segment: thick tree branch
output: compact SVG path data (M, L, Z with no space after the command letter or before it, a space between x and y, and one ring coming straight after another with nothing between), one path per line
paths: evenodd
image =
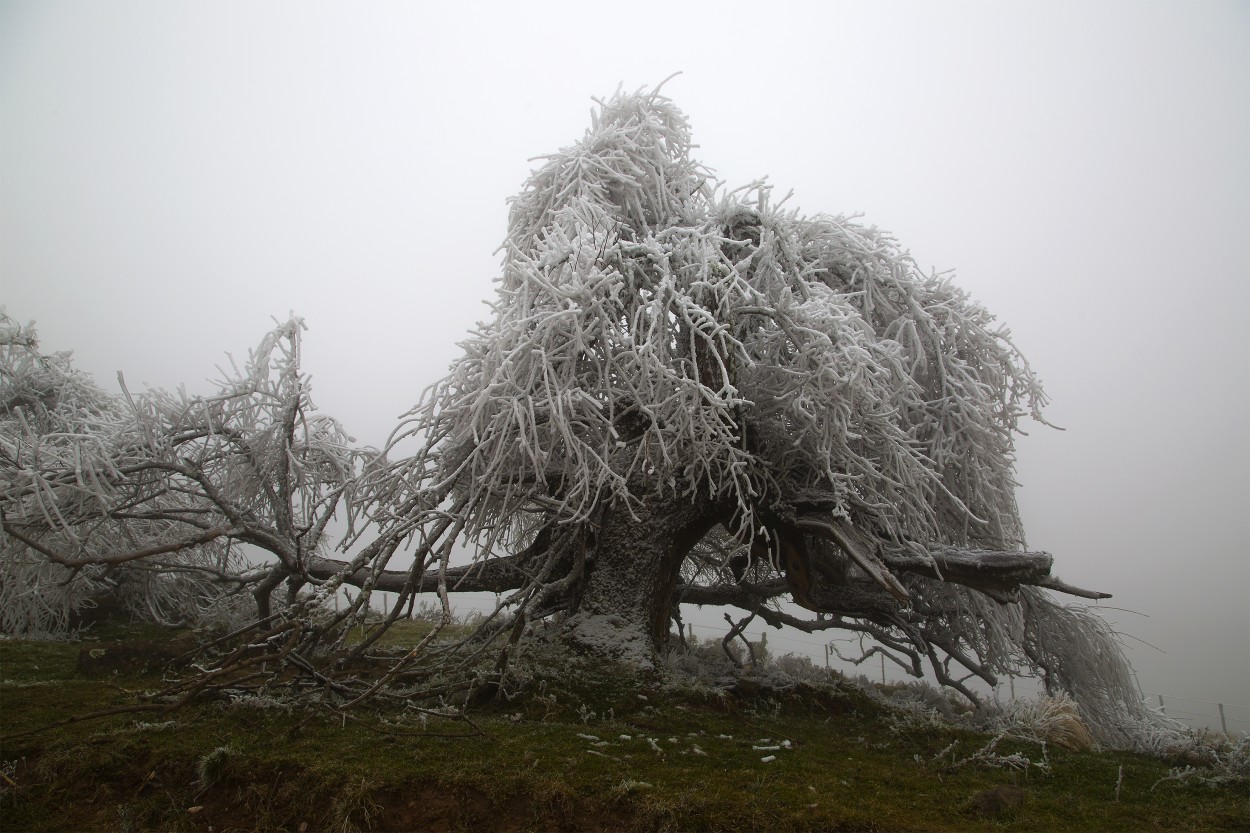
M531 577L523 567L548 550L551 542L551 535L545 528L530 546L516 555L494 557L469 565L448 568L445 574L447 590L451 592L489 592L500 593L521 588ZM375 590L400 593L409 588L410 570L382 570L376 576L365 566L344 577L345 583L359 587L372 577L372 585ZM305 556L305 569L310 578L323 581L340 574L351 567L349 562L317 556ZM409 592L422 593L439 592L440 570L432 569L426 571L412 584ZM571 552L568 567L572 567Z
M832 541L874 580L900 601L907 602L906 591L888 571L909 572L970 587L1004 603L1014 601L1020 585L1034 585L1077 596L1094 599L1110 598L1110 594L1073 587L1052 576L1053 557L1045 552L999 551L942 547L931 550L928 559L912 555L885 552L880 544L843 519L809 515L798 517L794 525L804 533ZM808 557L819 558L819 552L813 552Z
M866 574L900 602L907 603L910 599L908 591L888 570L884 562L880 544L862 533L844 520L829 516L821 517L800 517L795 524L803 532L830 540L855 562Z

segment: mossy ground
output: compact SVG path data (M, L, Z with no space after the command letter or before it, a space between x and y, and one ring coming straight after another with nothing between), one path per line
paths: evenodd
M872 830L877 831L1250 830L1250 802L1243 783L1217 788L1164 783L1151 792L1169 764L1137 754L1048 751L1050 772L944 766L933 759L956 739L964 756L986 745L989 737L940 728L902 729L868 699L854 694L787 698L639 691L628 705L613 691L612 704L588 702L548 685L545 691L474 714L476 728L461 722L361 713L355 721L316 719L291 736L303 713L201 702L169 715L121 715L6 740L0 750L0 829L7 831L160 831L541 830ZM0 641L0 733L13 734L76 714L136 702L135 692L158 687L156 677L85 678L76 669L79 644ZM971 796L998 784L1018 784L1027 790L1024 806L989 819L972 812ZM1042 759L1039 745L1003 740L997 751ZM1121 766L1123 775L1118 803L1114 794Z

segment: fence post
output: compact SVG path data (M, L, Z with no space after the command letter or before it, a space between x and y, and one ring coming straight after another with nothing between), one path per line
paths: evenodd
M825 662L827 670L830 666L830 651L828 643L824 645Z
M1164 703L1164 699L1162 693L1157 695L1160 707L1161 713L1166 717L1166 709Z
M881 666L881 675L882 685L885 685L886 681L885 672L885 659L884 654L880 654Z
M1015 693L1014 684L1014 676L1009 676L1009 680L1010 692L1011 700L1014 701L1016 697Z
M1218 702L1218 706L1222 729L1223 733L1228 737L1228 732L1224 709L1224 704Z

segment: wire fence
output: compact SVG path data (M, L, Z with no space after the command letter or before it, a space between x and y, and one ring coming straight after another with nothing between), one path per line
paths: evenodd
M860 653L858 638L825 638L787 628L779 632L762 626L755 636L743 633L753 644L766 646L771 655L795 654L848 676L861 676L881 684L914 682L915 678L880 655L858 663L846 657ZM1192 728L1219 731L1231 737L1250 732L1250 706L1202 700L1163 693L1141 691L1143 702L1167 716ZM1007 679L989 693L1000 699L1032 699L1046 693L1042 681L1035 677L1015 677ZM698 620L685 622L687 637L721 640L728 630L728 624L715 618L718 611L699 611L703 615L695 616L684 610L685 618ZM454 609L457 616L491 613L495 608L494 594L477 593L458 596ZM373 607L386 614L395 600L390 593L376 592Z
M1152 704L1156 702L1163 714L1195 728L1218 729L1231 737L1250 732L1250 706L1206 701L1159 693L1146 694L1146 700Z

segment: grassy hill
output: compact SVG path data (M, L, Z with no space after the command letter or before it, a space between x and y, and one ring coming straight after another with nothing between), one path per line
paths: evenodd
M745 680L729 690L648 690L608 709L548 687L520 700L484 709L467 721L416 713L355 712L348 718L313 717L265 697L198 703L168 714L122 714L24 735L20 733L81 713L136 703L136 693L159 688L160 674L133 663L115 673L92 667L90 652L98 644L1 641L0 648L0 829L7 831L285 831L808 830L941 831L1250 830L1250 802L1245 779L1217 786L1160 780L1181 762L1117 752L1080 752L909 721L855 690L809 685L782 691ZM982 793L1003 785L1023 788L1023 803L996 809ZM113 637L152 636L133 630Z

